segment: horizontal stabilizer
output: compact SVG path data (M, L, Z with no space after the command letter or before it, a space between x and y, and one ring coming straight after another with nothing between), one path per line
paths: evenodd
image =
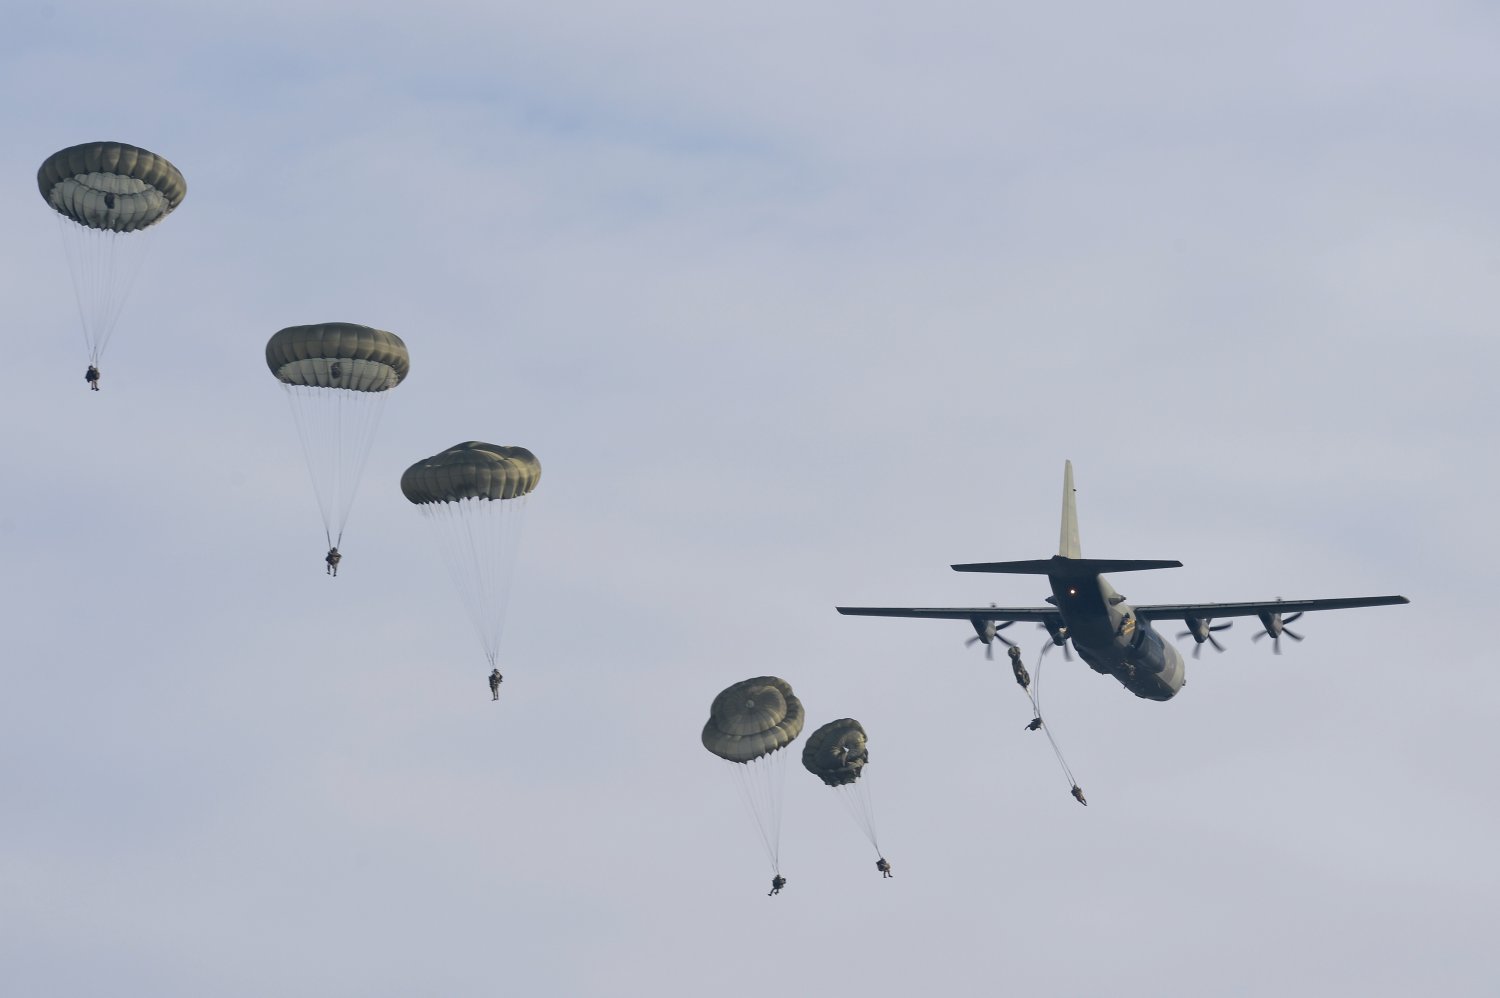
M951 566L955 571L1010 574L1087 577L1110 573L1182 567L1182 562L1174 560L1137 560L1066 558L1056 556L1049 559L1042 559L986 563L956 564Z
M839 614L979 621L987 620L1000 621L1027 621L1041 623L1058 619L1058 611L1051 607L1029 608L1005 608L991 606L967 608L892 608L870 607L836 607Z

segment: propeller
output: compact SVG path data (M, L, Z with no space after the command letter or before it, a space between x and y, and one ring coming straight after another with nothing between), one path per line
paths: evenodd
M1211 626L1211 618L1200 619L1191 617L1184 620L1189 630L1177 634L1178 639L1189 636L1193 637L1196 643L1193 652L1193 658L1199 658L1201 654L1201 648L1204 643L1209 643L1219 652L1224 651L1224 646L1213 636L1214 632L1225 630L1232 626L1233 621L1226 622L1216 626Z
M1273 638L1273 649L1276 654L1281 654L1280 639L1283 633L1299 642L1304 640L1303 636L1293 631L1285 625L1297 621L1304 613L1300 611L1284 618L1279 612L1258 614L1265 630L1254 635L1252 640L1258 640L1263 637L1269 636Z
M1050 641L1044 645L1039 657L1043 659L1052 646L1061 647L1066 661L1073 662L1073 657L1068 643L1069 637L1068 628L1058 621L1044 621L1038 625L1049 632Z
M976 643L983 642L986 647L986 659L993 661L993 642L997 640L1008 647L1014 647L1015 643L998 632L1004 629L1010 627L1015 621L998 621L980 618L971 618L971 623L976 633L975 637L967 639L966 646L971 647Z

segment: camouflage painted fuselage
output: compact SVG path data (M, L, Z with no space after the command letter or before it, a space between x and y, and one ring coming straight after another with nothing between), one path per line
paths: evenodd
M1048 575L1053 594L1048 601L1057 607L1075 649L1085 662L1098 673L1111 675L1136 696L1161 702L1172 698L1185 684L1184 661L1176 649L1166 643L1147 621L1139 617L1103 576Z

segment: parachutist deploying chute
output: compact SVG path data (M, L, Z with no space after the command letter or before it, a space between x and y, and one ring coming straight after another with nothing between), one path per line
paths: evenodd
M814 731L803 744L802 761L806 769L838 792L841 801L864 833L877 855L877 868L885 879L892 875L889 862L884 858L878 842L875 820L867 782L860 780L869 761L866 732L856 719L844 718L823 725Z
M767 676L745 680L728 687L714 698L702 735L702 743L709 752L731 764L743 798L752 812L773 872L772 895L786 884L778 863L782 796L787 752L780 751L797 738L804 725L803 707L789 685L779 677Z
M1039 654L1036 665L1036 675L1034 680L1023 664L1020 649L1014 646L1008 649L1015 679L1031 701L1034 717L1025 727L1029 731L1044 730L1065 777L1069 782L1071 795L1082 804L1088 804L1049 727L1044 725L1040 705L1040 682L1042 666L1047 650L1055 644L1060 644L1066 651L1066 645L1055 641L1058 636L1055 632Z
M59 216L88 353L88 385L99 391L99 362L144 258L143 236L131 236L154 225L173 211L186 195L186 183L182 173L165 158L135 146L117 142L92 142L63 149L45 160L36 174L40 193Z
M523 447L467 441L414 464L401 477L401 490L438 532L445 560L478 634L491 667L496 667L510 584L526 500L539 482L542 467L534 454Z
M1021 688L1029 693L1031 682L1031 677L1022 662L1022 655L1019 647L1013 645L1008 649L1008 653L1016 681Z
M409 355L403 340L393 333L353 323L332 322L283 328L271 337L265 348L268 367L287 392L322 516L329 550L325 557L327 575L337 576L341 554L338 550L388 391L401 383L409 372Z

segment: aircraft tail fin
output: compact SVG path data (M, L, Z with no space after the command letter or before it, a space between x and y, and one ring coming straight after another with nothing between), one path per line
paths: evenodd
M1065 464L1063 501L1059 553L1052 558L984 563L955 564L951 566L955 571L1007 574L1021 574L1083 579L1107 573L1137 571L1181 567L1182 562L1174 560L1108 559L1086 559L1082 557L1077 517L1072 463L1069 459Z
M1078 560L1082 557L1076 508L1076 492L1073 481L1073 471L1071 460L1066 460L1065 467L1062 516L1058 557Z
M956 564L951 566L955 571L1038 575L1069 574L1087 574L1088 569L1081 565L1074 566L1063 564L1064 561L1081 560L1081 554L1071 460L1065 460L1063 503L1059 551L1058 555L1050 559L1021 560L987 563Z

